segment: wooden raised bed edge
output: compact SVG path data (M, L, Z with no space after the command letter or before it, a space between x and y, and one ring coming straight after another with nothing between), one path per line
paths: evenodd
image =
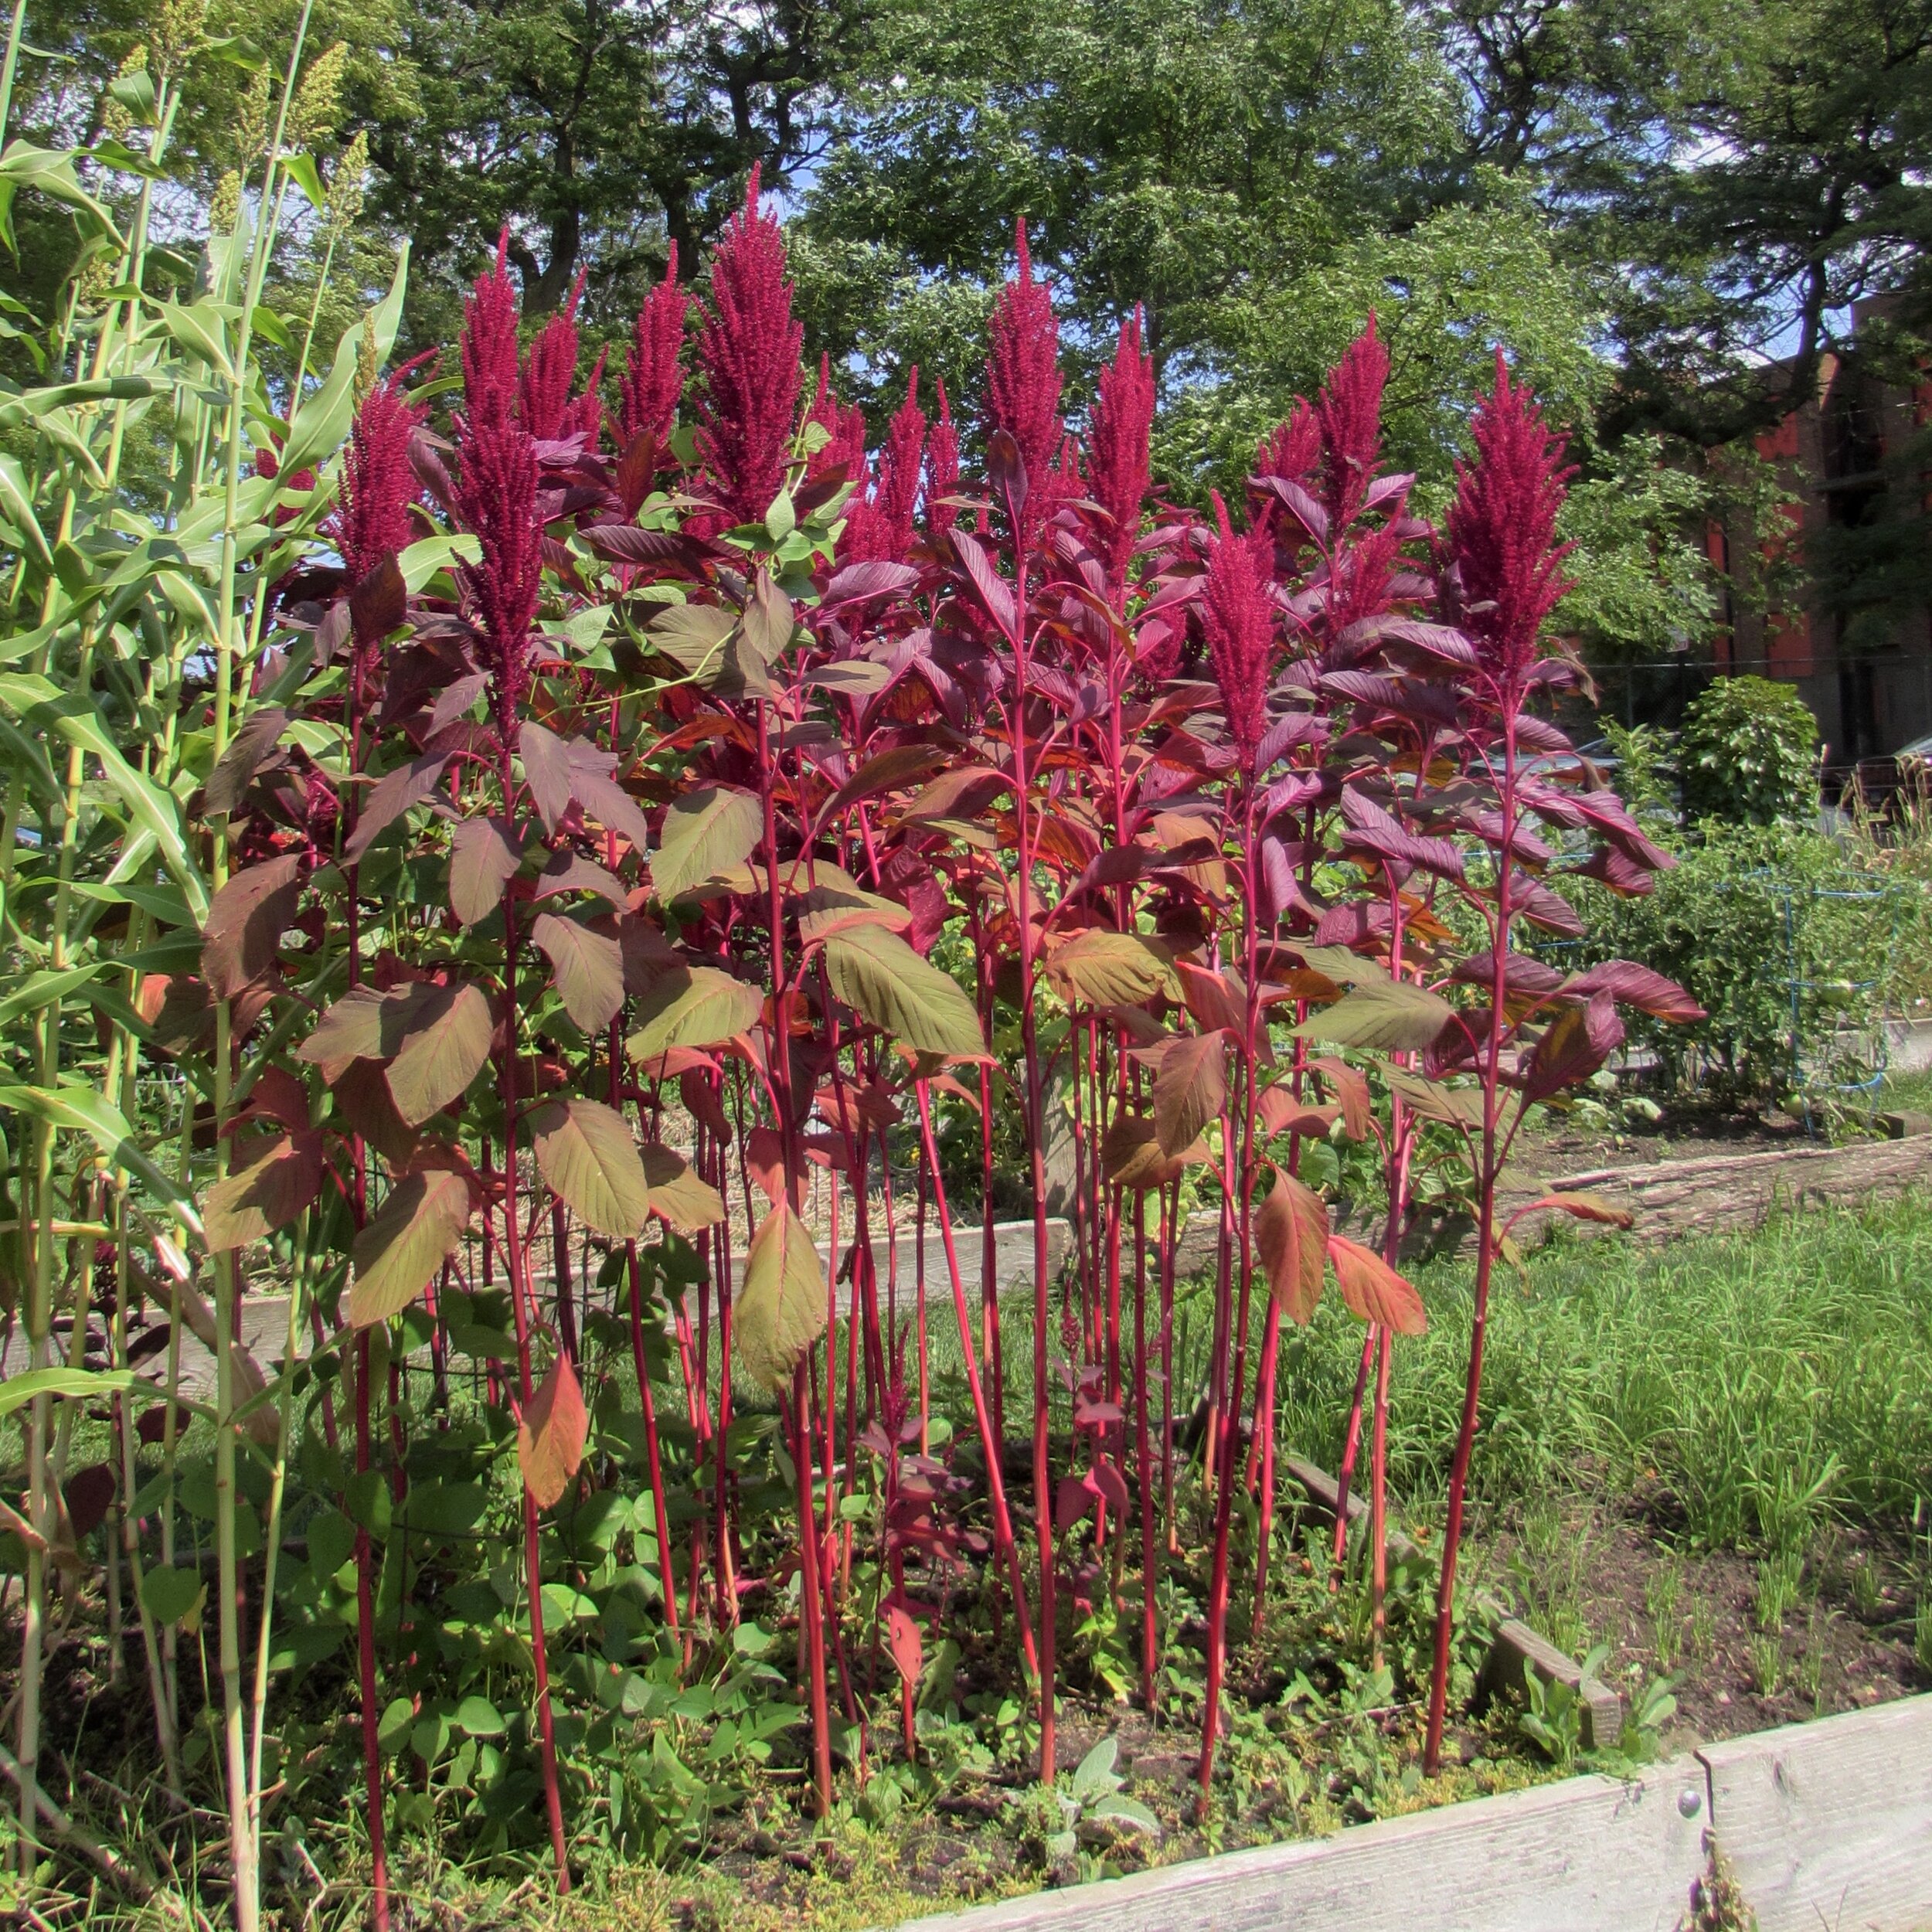
M1589 1775L1345 1829L1333 1835L1189 1861L1126 1877L922 1918L902 1932L1318 1932L1397 1923L1405 1932L1668 1932L1688 1921L1695 1886L1708 1872L1713 1850L1722 1855L1762 1932L1921 1932L1932 1924L1932 1696L1923 1696L1716 1743L1623 1780Z

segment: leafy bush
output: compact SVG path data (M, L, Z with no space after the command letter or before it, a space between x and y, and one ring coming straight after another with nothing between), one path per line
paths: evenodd
M1753 676L1721 679L1692 702L1685 713L1680 747L1683 811L1689 824L1709 818L1736 823L1760 825L1811 821L1817 808L1818 743L1816 722L1793 686Z
M1702 1078L1729 1099L1774 1100L1791 1089L1794 1060L1811 1078L1840 1079L1862 1053L1864 1035L1883 1007L1894 950L1896 899L1883 879L1857 866L1831 838L1789 825L1710 822L1697 842L1679 842L1676 867L1658 876L1653 893L1624 899L1598 890L1587 906L1589 958L1632 957L1677 980L1706 1010L1708 1018L1688 1027L1631 1015L1631 1043L1651 1047L1673 1083Z

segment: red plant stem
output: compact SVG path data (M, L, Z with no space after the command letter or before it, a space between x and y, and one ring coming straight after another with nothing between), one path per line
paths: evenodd
M355 1536L359 1669L367 1820L372 1860L371 1919L376 1932L388 1932L389 1914L383 1796L378 1735L371 1539L366 1522L358 1520ZM371 1334L366 1328L358 1335L355 1382L356 1468L359 1475L366 1475L370 1469L370 1422ZM366 1498L358 1517L366 1515L369 1502Z
M674 1639L680 1636L679 1621L658 1430L649 1368L645 1345L641 1311L642 1292L641 1270L634 1241L626 1242L626 1255L631 1291L630 1328L633 1359L641 1396L663 1599L668 1629Z
M792 1387L792 1434L798 1483L797 1513L801 1528L801 1604L806 1640L807 1682L813 1739L815 1815L824 1818L832 1808L832 1777L822 1606L820 1593L818 1541L814 1526L814 1483L811 1446L811 1400L807 1361L801 1359L794 1371Z
M1026 1100L1034 1233L1034 1403L1032 1469L1039 1577L1038 1634L1039 1653L1040 1781L1050 1785L1055 1776L1056 1587L1048 1374L1051 1342L1049 1305L1049 1261L1044 1152L1043 1073L1036 1019L1035 957L1031 877L1034 849L1025 711L1031 655L1026 641L1026 571L1024 556L1016 538L1015 561L1014 692L1009 713L1016 814L1016 906L1019 944L1022 1037L1026 1080ZM1009 518L1015 532L1022 527L1018 516Z
M1391 1354L1389 1332L1384 1327L1379 1331L1372 1431L1371 1502L1372 1582L1371 1598L1371 1668L1379 1670L1383 1664L1386 1620L1386 1456L1387 1407Z
M1162 1468L1163 1513L1169 1555L1178 1553L1174 1464L1173 1349L1175 1270L1174 1244L1178 1235L1179 1182L1176 1181L1162 1191L1159 1245L1160 1339L1162 1385Z
M1495 920L1493 930L1490 1034L1487 1056L1480 1070L1485 1098L1478 1229L1479 1244L1464 1400L1451 1475L1442 1561L1438 1587L1434 1665L1424 1747L1424 1774L1434 1775L1440 1765L1452 1647L1455 1578L1463 1526L1468 1473L1478 1424L1487 1312L1494 1255L1501 1058L1504 1033L1509 945L1511 876L1516 812L1516 721L1520 695L1505 704L1503 784Z
M515 897L507 895L503 903L505 964L502 1018L505 1042L502 1064L501 1088L505 1122L504 1250L514 1318L521 1406L527 1407L532 1398L527 1262L518 1215L518 1119L516 957L519 943ZM543 1786L559 1891L568 1893L570 1883L558 1776L543 1607L539 1530L536 1501L526 1482L522 1488L525 1555ZM503 752L503 792L506 801L512 794L508 748Z
M1158 1576L1152 1461L1149 1438L1149 1403L1148 1339L1146 1321L1145 1194L1137 1191L1134 1202L1135 1264L1134 1321L1134 1406L1143 1583L1141 1668L1144 1706L1151 1716L1156 1707L1155 1668L1158 1654Z
M1021 1644L1027 1669L1036 1672L1039 1668L1017 1547L1007 1503L1002 1461L971 1339L971 1320L959 1267L931 1123L929 1088L923 1080L915 1086L925 1158L931 1171L935 1204L961 1335L962 1355L976 1423L987 1461L988 1492L997 1553L1005 1559L1011 1574Z
M1260 1015L1257 928L1252 916L1244 921L1246 998L1240 1055L1243 1107L1238 1185L1238 1304L1231 1315L1234 1324L1231 1368L1219 1455L1212 1575L1208 1610L1207 1672L1199 1774L1199 1816L1204 1821L1208 1813L1226 1659L1231 1519L1237 1462L1238 1423L1243 1393L1253 1268L1252 1223L1257 1101L1255 1080ZM1255 795L1250 782L1245 804L1243 849L1249 908L1259 903ZM1231 1180L1236 1172L1230 1135L1224 1141L1224 1171Z
M1340 1589L1345 1559L1348 1506L1359 1450L1366 1393L1376 1346L1377 1325L1370 1323L1365 1335L1338 1476L1338 1489L1330 1587L1332 1594Z

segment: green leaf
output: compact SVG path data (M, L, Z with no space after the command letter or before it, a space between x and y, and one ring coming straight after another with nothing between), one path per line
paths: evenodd
M596 1231L620 1239L634 1237L645 1232L652 1205L652 1192L631 1131L621 1115L604 1103L575 1097L543 1107L531 1120L536 1162L544 1179L583 1221Z
M140 1590L141 1602L156 1622L165 1627L178 1624L202 1603L206 1590L198 1570L158 1566L148 1570L142 1577Z
M826 940L824 954L828 977L836 996L895 1037L923 1052L971 1058L985 1054L978 1013L969 995L948 975L921 957L904 940L878 924L849 927Z
M627 1052L634 1060L649 1063L676 1046L701 1049L718 1045L747 1030L757 1022L763 1004L759 989L716 968L680 968L662 975L635 1005L641 1024L626 1040Z
M41 1395L73 1399L90 1399L131 1390L141 1385L132 1370L93 1371L63 1367L50 1367L9 1377L0 1383L0 1416L8 1415Z
M456 1728L474 1737L495 1737L504 1735L506 1729L505 1720L496 1707L484 1697L473 1694L461 1699L451 1719Z
M604 1029L624 1007L624 992L621 947L615 936L594 930L570 919L548 913L538 915L532 926L532 938L551 961L557 988L570 1019L588 1035Z
M1296 1031L1299 1036L1343 1046L1389 1051L1419 1051L1432 1044L1452 1017L1453 1009L1439 995L1406 981L1372 980L1358 985L1334 1005L1315 1012Z
M406 1175L393 1189L380 1213L356 1235L352 1253L354 1274L349 1301L349 1322L359 1329L386 1320L423 1295L446 1258L457 1249L469 1223L471 1202L468 1181L461 1173L447 1169L430 1169Z
M281 474L290 476L304 468L319 467L342 444L349 431L355 407L355 384L363 351L365 318L359 318L341 335L329 376L294 410L280 459ZM401 246L392 284L383 301L368 314L379 362L388 355L401 319L410 246L406 240ZM408 582L406 553L404 576Z
M797 1366L824 1332L827 1321L826 1284L821 1264L809 1230L796 1212L787 1205L773 1209L754 1233L746 1260L743 1284L734 1308L733 1331L740 1361L753 1382L774 1392L786 1386Z
M410 1012L408 1035L386 1070L387 1085L399 1115L409 1126L419 1126L463 1094L488 1060L494 1024L488 1000L476 986L464 984L453 987L426 988Z
M1483 1121L1484 1099L1481 1088L1468 1086L1451 1087L1427 1080L1417 1073L1393 1065L1382 1070L1390 1090L1403 1099L1414 1112L1427 1118L1461 1127L1480 1128Z
M85 984L101 970L104 962L98 962L58 971L43 970L29 974L0 999L0 1026L4 1026L18 1018L60 1000Z
M675 801L665 814L660 844L650 861L653 886L659 899L668 900L709 879L743 863L757 846L763 829L758 801L745 793L707 786Z
M86 1133L111 1158L113 1164L139 1176L155 1193L166 1202L194 1234L202 1235L202 1223L192 1200L174 1179L158 1167L137 1142L125 1117L103 1095L90 1087L64 1087L52 1090L19 1085L0 1086L0 1110L31 1114L58 1128Z

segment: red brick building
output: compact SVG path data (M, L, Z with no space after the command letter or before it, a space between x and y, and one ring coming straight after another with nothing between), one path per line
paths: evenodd
M1816 396L1757 440L1760 454L1774 464L1794 500L1782 512L1787 529L1752 548L1750 528L1711 526L1706 549L1720 580L1720 615L1710 655L1719 674L1750 672L1796 684L1818 720L1828 767L1841 771L1932 733L1932 610L1922 597L1901 605L1895 592L1913 575L1914 546L1932 582L1929 482L1921 468L1900 468L1932 421L1932 382L1910 389L1885 385L1855 360L1825 357ZM1743 593L1738 567L1748 557L1747 581L1762 580L1764 567L1787 560L1812 566L1808 588L1794 597L1778 591L1774 569L1768 599ZM1859 614L1862 575L1887 595ZM1879 584L1879 550L1889 561ZM1910 489L1916 500L1897 501L1900 489Z

